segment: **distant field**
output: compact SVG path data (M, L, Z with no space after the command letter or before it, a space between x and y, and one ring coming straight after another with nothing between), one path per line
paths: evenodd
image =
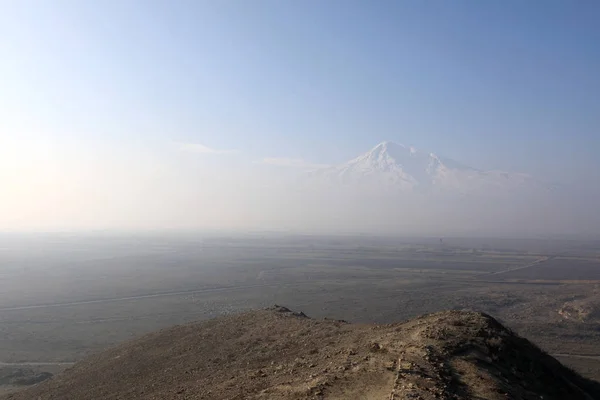
M331 264L338 265L361 266L376 269L382 269L401 268L423 270L461 270L472 271L491 272L506 269L510 264L506 263L478 261L468 261L438 260L434 261L415 259L416 260L395 259L361 258L350 260L342 260L330 261Z
M580 260L572 258L555 258L535 265L531 267L502 274L503 279L549 280L565 280L574 281L579 280L583 281L594 280L600 280L600 262L588 260Z
M441 247L438 239L411 239L355 237L313 237L225 238L204 240L199 236L175 238L147 237L54 237L0 241L0 362L34 362L75 361L90 353L153 330L239 311L279 304L305 312L311 317L344 319L356 322L390 323L441 310L468 308L490 313L552 352L569 353L600 351L600 326L586 325L586 329L563 321L556 311L566 302L593 292L595 285L562 283L558 281L600 279L600 262L578 258L572 242L561 243L531 242L532 250L524 249L521 241L463 240L454 247L448 244L459 240L447 239ZM584 362L588 376L600 376L600 361L570 358L572 365ZM557 280L555 285L531 285L527 280ZM562 250L569 251L569 257L542 261ZM591 244L586 252L595 251Z

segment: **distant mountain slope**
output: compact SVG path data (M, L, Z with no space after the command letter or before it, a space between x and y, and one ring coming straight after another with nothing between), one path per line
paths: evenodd
M524 339L513 334L492 318L481 313L451 311L424 316L408 322L381 326L355 325L333 320L314 320L280 307L224 317L201 323L178 326L151 334L88 358L56 377L28 390L5 398L14 400L37 399L263 399L599 399L600 386L577 375Z
M548 189L549 187L525 174L496 171L482 171L469 167L450 159L443 158L433 153L420 151L414 148L391 142L382 142L366 153L343 164L325 168L313 172L313 177L317 177L331 184L362 185L369 187L394 187L406 192L457 192L465 194L514 191L518 189Z

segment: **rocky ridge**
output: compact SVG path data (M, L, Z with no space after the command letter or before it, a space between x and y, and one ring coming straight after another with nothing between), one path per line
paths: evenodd
M269 308L161 330L87 358L61 374L32 388L6 397L12 400L41 399L358 399L600 399L600 384L582 378L536 347L527 340L516 335L486 314L467 311L449 311L423 316L407 322L384 325L355 325L344 321L312 319L283 307Z

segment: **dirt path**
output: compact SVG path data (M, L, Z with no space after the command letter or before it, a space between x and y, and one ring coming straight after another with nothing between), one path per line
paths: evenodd
M0 367L11 367L34 366L68 366L73 365L76 363L74 362L22 362L14 363L0 362Z
M270 287L278 287L283 286L280 284L259 284L255 285L250 285L229 287L213 288L179 291L165 292L150 294L100 299L75 301L71 302L38 304L21 306L7 307L0 308L0 312L7 311L14 311L35 309L52 308L73 306L93 304L107 303L129 301L144 299L197 294L204 293L233 291L259 288ZM294 286L303 284L302 282L285 285L287 286L294 285ZM307 282L304 284L311 284L311 282Z
M562 353L558 353L551 356L556 357L572 358L587 359L600 361L600 355L586 355L572 354Z
M554 256L543 256L545 257L541 257L534 261L526 265L502 271L498 271L490 273L490 275L498 275L515 271L521 270L535 266L548 261L556 257Z

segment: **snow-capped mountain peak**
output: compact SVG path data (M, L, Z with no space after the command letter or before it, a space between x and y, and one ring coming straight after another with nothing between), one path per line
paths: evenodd
M432 152L422 151L413 147L388 141L384 141L365 153L345 163L317 171L316 175L327 179L330 183L367 185L372 187L395 188L404 191L417 191L421 192L440 191L450 191L462 193L470 193L478 191L488 191L495 189L502 191L511 190L518 186L525 186L536 183L532 179L523 174L501 173L494 171L481 171L464 165L451 159L441 157Z
M407 156L411 157L415 157L422 154L417 149L411 146L405 146L405 145L387 141L385 141L380 143L366 153L360 157L364 157L372 159L381 159L386 158L398 161Z

